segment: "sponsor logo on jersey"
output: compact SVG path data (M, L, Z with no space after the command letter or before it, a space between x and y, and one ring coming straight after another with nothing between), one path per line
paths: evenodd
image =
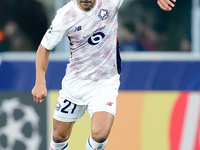
M98 17L102 20L104 20L108 18L109 16L108 10L104 9L101 9L98 15Z
M100 43L101 41L105 36L106 35L102 32L99 32L94 34L88 39L88 43L92 45L96 45Z

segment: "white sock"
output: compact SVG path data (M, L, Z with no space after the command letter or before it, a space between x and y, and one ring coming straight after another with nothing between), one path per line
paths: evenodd
M51 142L50 145L49 150L68 150L68 143L69 139L66 141L61 143L57 143L53 141L53 138L51 138Z
M107 140L101 143L99 143L93 140L91 136L90 136L87 141L86 144L86 150L104 150L105 147L107 143Z

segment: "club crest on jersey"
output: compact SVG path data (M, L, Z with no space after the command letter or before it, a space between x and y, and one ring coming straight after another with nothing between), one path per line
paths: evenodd
M108 10L104 9L101 9L98 16L101 20L104 20L108 18L109 16Z

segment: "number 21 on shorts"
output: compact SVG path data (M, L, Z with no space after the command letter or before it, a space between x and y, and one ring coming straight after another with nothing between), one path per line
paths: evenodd
M77 106L76 104L72 103L69 101L65 99L65 100L62 102L66 104L62 109L61 106L59 102L58 102L56 106L56 110L59 111L61 107L61 112L63 113L70 114L68 113L73 114Z

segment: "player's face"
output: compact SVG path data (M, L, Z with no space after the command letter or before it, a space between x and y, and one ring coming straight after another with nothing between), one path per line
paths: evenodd
M77 0L78 5L80 9L84 11L88 11L92 9L96 4L96 0Z

